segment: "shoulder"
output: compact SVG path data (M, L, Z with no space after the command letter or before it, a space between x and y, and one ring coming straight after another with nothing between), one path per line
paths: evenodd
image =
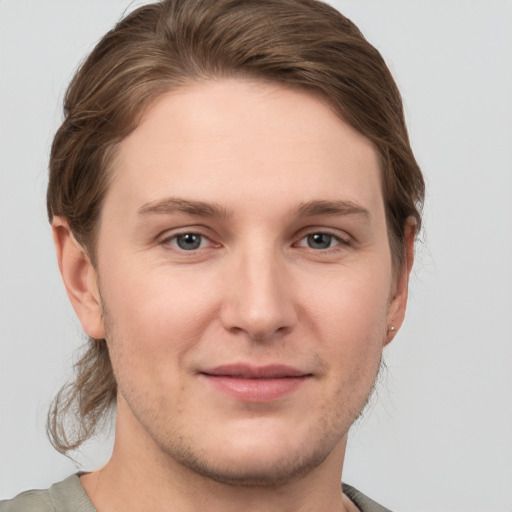
M31 511L38 512L52 512L55 510L51 502L48 490L30 490L21 493L11 500L0 501L0 512L27 512Z
M45 490L31 490L23 492L10 500L0 501L0 512L97 512L87 496L80 483L79 476L75 474Z
M364 494L355 488L344 483L343 482L342 486L344 494L354 503L361 512L392 512L386 508L374 501Z

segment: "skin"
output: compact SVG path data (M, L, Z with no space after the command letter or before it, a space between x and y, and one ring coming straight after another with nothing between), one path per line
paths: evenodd
M85 331L94 338L106 338L119 388L115 447L112 458L103 469L80 477L82 485L100 512L115 510L241 510L354 510L353 504L341 493L340 482L348 430L364 406L374 385L383 349L401 325L405 311L408 275L412 264L414 225L406 226L406 264L393 274L376 149L367 139L343 122L321 98L280 85L231 79L197 83L161 96L148 110L138 128L121 143L113 169L114 177L102 209L97 245L97 267L92 267L85 250L75 242L64 218L54 218L53 227L59 263L67 291ZM304 375L289 393L261 400L220 390L204 372L216 366L241 363L257 367L278 363L299 370Z

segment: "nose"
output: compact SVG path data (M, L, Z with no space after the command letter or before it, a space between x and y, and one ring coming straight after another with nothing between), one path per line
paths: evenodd
M244 334L254 341L266 341L290 332L293 328L297 320L297 312L294 299L292 280L285 263L271 250L263 250L259 250L238 258L232 262L231 269L229 273L229 283L225 283L226 291L221 311L221 321L225 329L236 334Z

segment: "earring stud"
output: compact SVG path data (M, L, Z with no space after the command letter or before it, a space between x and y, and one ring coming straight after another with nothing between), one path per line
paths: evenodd
M395 327L392 325L388 325L387 330L389 331L387 332L391 332L395 331Z

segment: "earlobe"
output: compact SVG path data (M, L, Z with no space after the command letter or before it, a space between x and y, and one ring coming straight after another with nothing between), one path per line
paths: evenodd
M406 222L404 237L404 259L400 270L397 275L394 289L394 293L389 304L387 320L387 330L385 338L385 344L388 344L394 337L400 328L403 322L405 314L408 296L408 288L410 272L411 272L414 260L414 245L416 233L416 220L411 218Z
M102 310L96 271L84 249L75 239L66 219L57 216L52 219L52 232L57 254L58 263L62 278L69 298L85 332L91 337L102 340L105 336L102 315Z

